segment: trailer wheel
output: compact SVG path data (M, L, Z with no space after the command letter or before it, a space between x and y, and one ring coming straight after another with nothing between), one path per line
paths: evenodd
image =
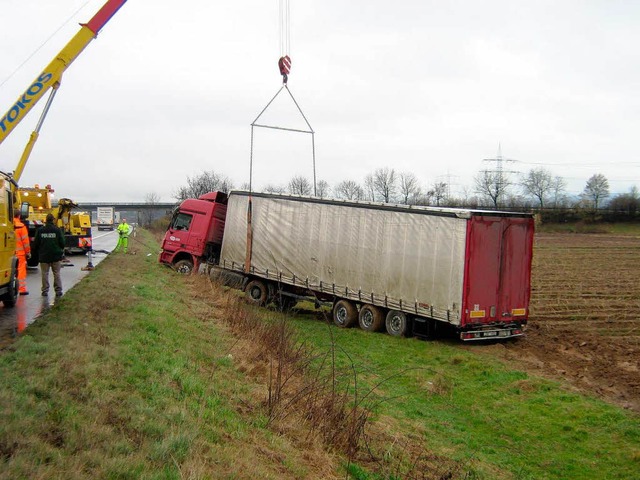
M342 328L348 328L352 326L356 323L358 316L358 312L356 306L351 302L347 300L339 300L335 305L333 309L333 320L335 325Z
M407 315L403 312L395 310L390 310L387 315L385 324L387 333L393 336L401 337L406 335L408 326Z
M262 306L266 305L268 296L268 291L267 287L263 281L257 280L252 280L245 286L245 292L247 297L250 302L258 306Z
M188 275L192 273L194 267L193 263L189 260L184 259L186 260L181 260L177 262L174 264L174 268L177 272L181 274Z
M373 332L381 330L384 324L385 318L381 309L372 305L365 304L361 308L359 314L359 325L362 330Z

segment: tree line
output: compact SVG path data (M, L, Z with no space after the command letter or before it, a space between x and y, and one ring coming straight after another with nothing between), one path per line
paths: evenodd
M385 167L377 169L366 175L361 183L353 180L343 180L332 186L325 180L319 180L314 187L313 182L303 176L295 175L285 184L278 185L268 184L259 190L264 192L329 198L415 205L450 207L530 210L542 211L551 210L573 210L583 212L597 212L605 209L635 218L640 211L640 195L635 185L629 192L611 197L608 179L598 172L589 178L577 199L567 194L565 181L544 168L533 168L516 180L502 171L481 171L474 178L473 187L464 189L462 195L451 195L449 183L437 181L424 188L412 172L399 172L392 168ZM185 186L180 186L173 196L179 201L189 198L194 198L211 191L227 192L236 187L228 176L211 170L188 178ZM241 184L239 189L249 190L248 184Z

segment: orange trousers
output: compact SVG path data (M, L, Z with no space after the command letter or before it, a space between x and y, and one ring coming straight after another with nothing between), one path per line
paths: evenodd
M27 262L26 255L17 255L18 261L18 270L17 274L19 287L19 292L27 292L27 284L26 280L27 276Z

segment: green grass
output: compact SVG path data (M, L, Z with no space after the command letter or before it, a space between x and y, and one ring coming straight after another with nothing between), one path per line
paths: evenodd
M213 312L194 302L183 278L157 263L155 256L120 255L107 258L79 285L72 289L43 317L37 320L15 344L0 353L0 478L167 478L294 478L285 467L271 461L257 462L275 435L265 429L259 408L246 413L240 406L256 403L250 394L255 385L240 372L227 355L235 341L216 324ZM297 451L285 439L280 442L281 456L289 457L298 470L306 471Z
M631 235L640 235L640 223L627 222L623 223L589 222L569 222L567 223L542 223L536 227L536 232L545 233L574 233L591 234L589 233L604 234Z
M383 400L375 414L392 416L409 432L418 432L429 450L474 464L472 470L480 478L495 478L497 470L503 478L532 479L558 479L573 478L596 479L634 478L640 470L640 420L638 416L597 400L572 393L558 384L513 369L498 361L488 361L486 355L476 355L473 351L485 348L478 344L470 351L457 343L444 341L427 342L416 339L398 339L382 334L368 334L358 329L341 330L331 327L332 340L327 326L314 315L297 316L296 324L303 337L320 349L326 349L334 340L339 348L349 352L349 358L342 354L338 361L344 365L355 365L360 374L362 393L366 392L382 380L375 393Z

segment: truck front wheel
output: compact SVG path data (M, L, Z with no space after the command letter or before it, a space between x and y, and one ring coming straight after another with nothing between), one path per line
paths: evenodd
M10 282L8 286L8 290L0 299L3 303L5 307L10 308L15 306L18 296L18 280L16 274L14 273L11 278Z
M356 307L353 303L346 300L339 300L335 305L333 311L333 320L335 325L342 328L348 328L354 325L357 320L358 316L358 312Z
M194 263L189 260L180 260L174 264L174 268L178 273L186 275L190 275L193 271L194 265L192 264Z
M385 318L381 309L375 306L366 304L361 307L359 314L359 325L362 330L373 332L381 330L384 324Z
M386 330L388 334L398 337L405 336L407 332L408 323L407 319L407 315L403 312L395 310L390 310L386 317Z
M262 306L266 305L268 296L268 290L264 282L257 280L252 280L245 286L245 292L247 297L250 302L258 306Z

